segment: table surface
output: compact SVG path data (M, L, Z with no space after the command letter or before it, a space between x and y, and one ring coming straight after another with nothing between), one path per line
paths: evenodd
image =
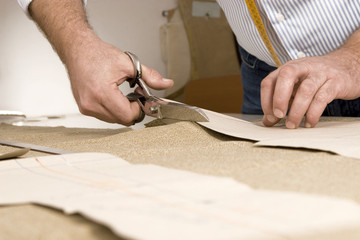
M136 125L131 128L127 128L117 125L105 123L79 115L74 115L57 118L53 117L23 122L17 121L17 126L2 124L0 128L0 135L2 139L59 148L77 152L86 152L97 151L110 153L120 157L134 164L143 163L148 163L210 175L229 177L246 184L255 189L264 189L280 191L288 191L345 198L360 203L360 161L326 152L301 149L258 147L253 146L253 141L237 139L213 132L191 122L180 122L168 125L162 125L157 121L148 123L150 127ZM106 228L90 221L78 215L67 216L58 211L40 206L26 205L0 207L0 239L3 239L1 234L6 234L4 239L38 239L42 237L48 239L121 239ZM45 154L31 151L24 157L40 156ZM262 116L240 116L249 120L259 120ZM0 146L0 150L8 150L9 147ZM147 119L147 123L153 119Z

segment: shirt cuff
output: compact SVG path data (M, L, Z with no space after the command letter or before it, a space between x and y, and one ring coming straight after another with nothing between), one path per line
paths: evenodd
M29 4L33 1L31 0L17 0L19 4L27 15L29 16L28 8ZM87 4L87 0L83 0L84 6Z
M32 0L17 0L19 4L26 13L28 14L28 7Z

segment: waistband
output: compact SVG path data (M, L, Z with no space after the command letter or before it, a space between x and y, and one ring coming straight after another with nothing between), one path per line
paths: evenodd
M240 46L238 46L238 49L241 56L242 62L243 63L247 65L249 67L255 70L260 70L265 71L270 73L271 72L278 68L270 65L269 65L263 61L260 60L256 57L247 52L245 49Z

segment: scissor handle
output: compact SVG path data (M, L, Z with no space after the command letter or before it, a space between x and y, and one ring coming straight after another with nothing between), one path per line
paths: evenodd
M140 107L140 113L139 117L135 120L134 124L137 123L141 122L145 117L145 108L146 98L142 95L138 93L133 92L131 93L130 93L126 96L127 98L130 102L137 101Z
M146 98L148 98L152 95L150 91L150 90L142 79L142 71L141 64L138 57L134 54L128 51L126 51L125 54L127 54L131 60L133 64L134 68L134 78L128 80L131 88L133 88L137 83L143 91Z

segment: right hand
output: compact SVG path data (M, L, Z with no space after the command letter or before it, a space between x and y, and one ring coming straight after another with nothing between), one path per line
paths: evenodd
M137 102L130 102L117 87L128 79L134 77L134 69L133 64L128 55L111 45L106 43L95 37L72 49L65 62L68 71L74 97L82 114L92 116L104 121L112 123L118 123L128 126L133 124L140 114L140 108ZM142 78L150 88L159 89L165 89L173 86L173 81L168 79L164 79L157 71L142 64Z

